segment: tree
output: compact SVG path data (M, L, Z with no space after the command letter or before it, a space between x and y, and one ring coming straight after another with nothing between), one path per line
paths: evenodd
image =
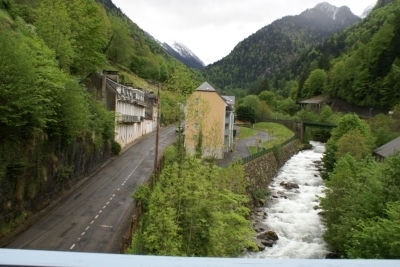
M264 101L269 107L275 110L276 110L278 103L276 97L274 93L270 91L262 91L258 96L258 97L260 101Z
M252 240L253 231L250 224L245 217L249 215L249 209L245 207L248 200L245 194L246 182L243 166L239 164L222 169L210 164L203 164L201 159L190 156L185 157L179 165L174 159L173 153L168 152L165 166L150 198L149 211L142 216L141 226L143 234L139 233L143 240L144 253L159 255L232 257L240 255L243 247L255 246ZM133 246L138 247L136 242ZM133 238L137 242L138 238Z
M349 114L342 117L337 126L332 132L331 137L326 145L326 150L324 154L323 160L324 170L322 174L324 179L329 179L329 175L333 170L337 159L336 154L338 147L338 141L346 134L351 131L358 131L363 137L365 141L366 148L371 152L375 144L374 139L371 133L369 126L356 115L354 114ZM344 144L348 141L343 141Z
M71 27L72 37L74 41L74 57L71 67L71 71L73 74L84 75L96 70L106 62L106 58L104 52L110 37L110 22L104 9L92 0L72 0L66 2L68 13L71 20Z
M173 70L164 86L164 90L177 93L177 95L181 95L182 96L187 97L193 93L196 88L196 82L187 68L183 66L179 65L177 65Z
M130 61L132 57L133 45L133 41L130 37L131 32L127 24L120 18L114 15L110 15L109 17L111 25L112 33L111 38L106 54L108 59L115 64L120 64L125 66L129 65Z
M252 107L255 110L258 105L259 101L260 103L260 98L259 100L258 96L254 95L247 95L243 100L243 105L248 107Z
M45 47L39 39L33 39L26 37L18 37L18 35L6 32L4 28L0 28L0 59L3 65L0 69L0 123L3 127L11 127L9 134L14 135L20 132L31 133L38 130L43 131L49 119L50 114L54 111L51 107L52 94L50 92L56 88L49 87L50 81L42 86L40 74L44 72L54 74L52 67L56 62L51 57L55 55ZM42 58L44 62L49 64L47 66L37 62L39 55L49 53L50 58Z
M37 19L35 23L39 35L46 43L49 47L55 51L56 58L59 62L62 69L67 70L68 72L74 57L74 50L73 48L74 42L71 31L71 22L65 1L59 0L42 0L37 11Z
M326 89L327 75L325 71L320 69L314 69L310 74L307 80L305 81L303 89L302 95L306 97L309 97L320 94L325 93Z
M255 112L253 108L248 106L240 105L236 110L236 114L238 119L243 121L248 122L254 123L256 118L256 116Z
M348 153L353 156L357 161L361 160L370 154L371 150L368 146L366 138L356 129L355 130L351 130L345 134L338 140L337 144L336 159L338 159L344 156Z

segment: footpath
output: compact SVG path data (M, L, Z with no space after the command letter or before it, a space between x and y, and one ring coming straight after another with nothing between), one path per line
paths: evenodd
M221 167L225 167L229 165L231 163L240 159L246 158L247 157L251 155L249 150L248 147L251 146L256 146L257 142L261 141L263 143L268 141L274 139L269 133L265 131L261 131L257 130L257 135L249 137L242 139L235 139L234 143L234 147L233 151L226 154L225 155L224 159L218 160L217 161L217 165ZM239 136L240 132L240 127L236 126L235 125L236 135L237 136Z

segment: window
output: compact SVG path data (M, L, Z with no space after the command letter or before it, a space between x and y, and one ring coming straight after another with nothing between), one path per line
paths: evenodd
M194 128L197 129L198 129L198 123L194 123Z
M195 98L195 104L198 104L199 102L199 98L197 98L199 97Z

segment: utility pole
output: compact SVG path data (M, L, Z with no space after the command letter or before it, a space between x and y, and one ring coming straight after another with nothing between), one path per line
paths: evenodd
M154 171L157 170L158 164L158 155L159 137L160 119L161 101L161 83L158 84L157 102L158 100L157 118L156 138L155 147L155 152L154 167Z

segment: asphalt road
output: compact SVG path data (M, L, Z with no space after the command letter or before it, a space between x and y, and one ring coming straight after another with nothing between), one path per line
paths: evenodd
M120 241L127 222L133 210L133 203L130 195L138 185L145 183L152 172L154 165L155 143L155 137L154 133L143 138L114 160L109 163L93 176L83 185L63 200L59 205L26 231L12 240L6 247L24 249L85 252L118 253ZM159 144L159 156L167 146L175 141L177 136L174 127L164 128L160 133Z

